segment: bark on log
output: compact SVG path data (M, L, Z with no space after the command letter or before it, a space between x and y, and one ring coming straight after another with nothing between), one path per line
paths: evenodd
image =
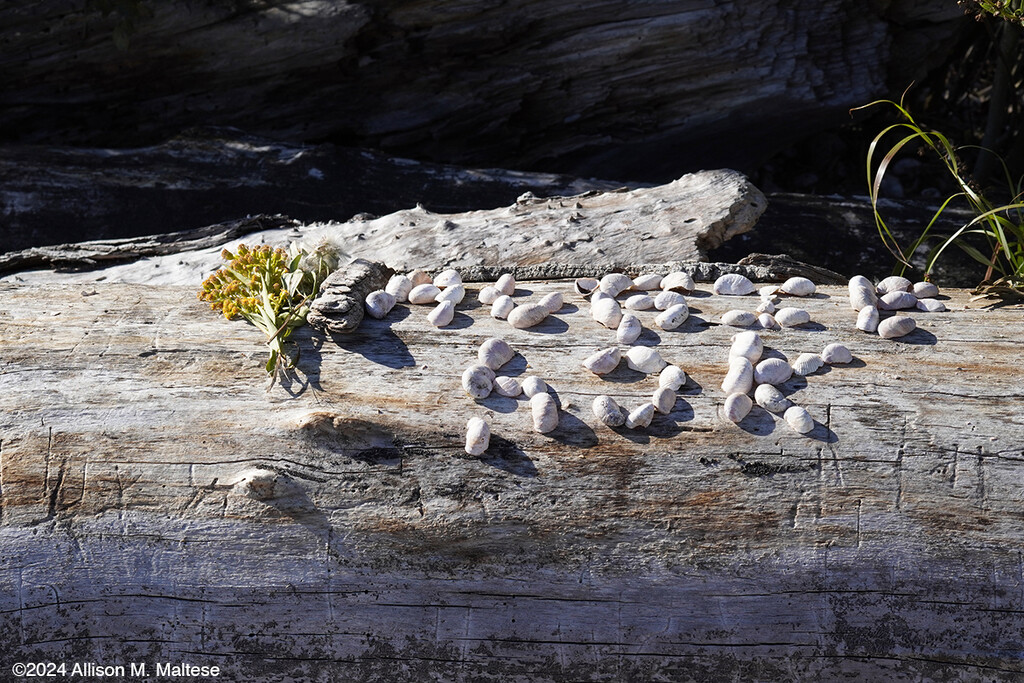
M455 214L436 214L421 206L377 218L358 216L347 222L264 230L227 244L232 250L238 241L263 242L282 247L300 238L312 246L327 238L351 256L380 261L397 270L550 264L585 264L593 268L687 260L705 260L706 252L733 236L751 230L766 206L763 194L742 175L727 169L690 174L665 185L618 192L590 192L576 196L540 198L526 192L508 207ZM141 262L108 268L99 276L111 281L159 284L184 284L196 281L221 266L219 245L204 250L149 259ZM16 254L0 259L0 273L16 264L42 255L68 263L75 253L93 254L110 248L106 244L30 250L27 255ZM15 276L22 281L53 282L52 274L26 272ZM91 281L98 276L94 274L66 275L63 280Z
M236 129L193 129L157 146L117 150L43 146L0 146L0 207L5 229L0 232L0 253L43 245L110 239L184 231L256 214L284 214L304 222L347 220L356 214L382 215L421 204L434 212L453 213L508 205L526 191L542 196L568 196L596 190L614 190L623 186L619 182L499 169L467 169L390 157L373 151L341 148L328 144L312 145L290 144L243 134Z
M5 3L0 13L0 41L4 46L0 126L7 140L116 146L152 144L195 124L233 125L256 133L294 140L326 139L463 165L499 165L520 168L558 167L583 176L667 179L702 167L737 166L786 148L812 131L846 120L848 109L904 88L945 57L963 14L947 1L856 3L840 0L803 4L774 0L711 3L696 0L637 3L614 1L578 5L562 2L494 3L265 1L261 2L141 3L154 14L137 20L128 50L118 50L111 37L121 16L102 17L95 1L23 0Z
M1024 625L1021 537L1024 424L1019 410L1022 319L1014 307L981 310L961 291L948 291L950 312L917 316L921 330L895 343L855 332L844 287L825 287L805 304L815 325L765 334L766 346L789 357L840 340L857 360L784 385L818 422L805 437L756 408L740 426L721 421L721 382L731 328L707 324L727 309L754 305L755 298L690 297L694 315L680 330L642 336L690 374L673 411L642 431L613 431L597 423L588 410L595 394L610 393L627 406L649 399L653 381L621 368L603 381L581 369L580 360L613 337L593 322L566 282L521 282L519 296L564 291L569 305L534 331L520 331L490 317L471 291L450 329L429 327L423 307L398 307L386 321L368 320L342 343L297 331L302 350L296 383L264 392L262 333L209 312L188 288L104 284L0 287L0 665L29 661L147 662L181 662L222 666L221 680L837 680L1018 680L1024 673L1019 637ZM483 340L497 334L521 353L502 372L547 379L561 404L561 424L551 435L535 434L522 401L493 397L475 403L462 393L458 376ZM465 420L487 414L494 434L487 454L473 459L462 452Z

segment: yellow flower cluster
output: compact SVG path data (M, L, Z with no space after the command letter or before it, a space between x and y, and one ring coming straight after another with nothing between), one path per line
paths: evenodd
M236 255L225 249L221 255L228 264L208 277L203 283L197 298L211 303L211 309L221 311L226 318L230 319L240 315L255 315L262 303L262 291L268 291L272 310L277 312L287 300L287 293L282 285L282 278L288 270L288 253L281 248L273 249L267 245L252 248L240 243Z

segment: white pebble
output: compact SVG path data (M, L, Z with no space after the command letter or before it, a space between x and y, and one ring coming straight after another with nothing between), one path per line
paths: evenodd
M664 290L654 298L654 307L659 310L663 311L675 305L687 303L683 294L673 290Z
M633 279L633 288L638 290L645 291L660 289L663 277L659 274L645 274Z
M627 345L635 342L642 332L642 326L641 322L637 316L631 313L623 314L616 331L616 339L621 344Z
M513 275L506 273L499 277L494 286L499 293L511 296L513 295L516 287L516 281Z
M727 419L735 423L742 421L749 413L752 406L752 402L749 396L744 393L732 393L726 399L724 405L724 413Z
M598 351L586 358L583 362L583 367L597 375L602 375L612 372L619 364L621 357L621 353L618 347L609 347Z
M743 331L732 336L732 345L729 352L729 358L740 357L747 358L752 364L758 362L763 352L763 342L758 334L752 331Z
M656 410L654 405L649 402L640 406L629 413L626 419L626 426L631 429L643 428L649 426L652 420Z
M877 303L877 296L874 285L864 276L858 275L851 278L848 286L851 308L857 312L868 306L875 306Z
M563 295L559 292L550 292L542 297L539 301L539 305L545 306L551 314L560 310L563 305Z
M505 295L499 295L491 305L491 316L498 319L507 319L509 315L515 307L515 303L511 296Z
M494 286L488 285L481 289L478 295L479 302L486 305L490 305L502 295Z
M385 288L386 292L394 296L397 302L406 302L413 285L412 281L406 275L396 274L391 277Z
M781 391L774 386L769 384L761 384L755 389L754 398L757 404L766 410L773 413L782 413L793 404L783 395Z
M891 276L880 281L876 287L876 291L879 295L883 295L887 293L899 291L908 292L913 289L913 283L907 278L900 276Z
M644 346L633 346L625 353L627 365L630 369L647 374L659 373L667 364L656 349Z
M758 323L761 328L765 330L780 330L781 327L773 315L769 313L761 313L758 317Z
M791 406L784 412L784 418L791 428L800 434L805 434L813 430L814 426L814 421L806 410L800 406Z
M430 284L432 281L431 277L424 271L420 269L415 269L406 274L412 283L413 288L422 284Z
M515 356L515 351L508 343L501 339L497 338L489 338L482 343L478 350L478 362L494 370L498 370Z
M913 285L912 292L918 299L929 299L938 296L939 290L935 284L928 282L918 282Z
M618 302L611 298L605 298L592 303L591 310L592 317L598 322L610 329L616 329L622 318L622 311Z
M490 432L489 426L487 422L481 418L477 417L472 417L467 421L465 452L470 455L478 456L485 452L489 446Z
M451 301L454 305L462 302L465 296L466 291L463 285L460 283L451 285L444 289L435 297L435 301L439 302L446 301Z
M780 288L782 292L795 296L803 297L813 295L816 291L816 286L812 281L804 277L791 277Z
M557 406L553 398L547 393L540 393L533 395L530 399L531 413L534 430L540 433L547 433L554 430L558 424L558 417Z
M676 402L676 395L675 391L667 387L659 387L653 394L651 402L655 407L656 411L663 414L667 414L671 412Z
M676 391L686 383L687 379L686 373L677 366L673 365L667 365L661 372L659 376L659 388L669 388Z
M729 364L729 369L722 383L721 388L726 394L741 393L745 393L749 392L753 385L753 365L746 357L738 356L730 359Z
M496 377L493 383L494 389L499 395L512 398L518 397L522 392L522 385L515 377L502 376Z
M663 330L668 331L676 329L682 325L687 319L689 315L689 310L686 303L679 303L669 307L655 317L655 323Z
M424 283L413 287L410 291L408 297L408 302L415 305L428 304L432 304L436 303L436 298L441 290L432 284L428 283Z
M728 311L721 316L722 323L726 325L738 327L751 327L757 320L756 316L752 313L745 311L736 309Z
M682 271L675 271L665 276L662 280L660 286L664 290L671 290L686 294L695 289L695 284L690 274Z
M521 329L527 329L539 324L545 320L549 314L549 309L539 304L523 304L525 305L515 307L512 311L508 313L507 320L514 328Z
M627 298L623 305L624 308L632 310L647 310L655 306L654 298L649 295L643 294L637 294Z
M367 313L372 317L378 319L383 319L392 309L396 303L397 297L384 290L377 290L368 294L365 300L365 308Z
M534 396L546 393L548 388L546 383L541 379L535 376L528 376L521 381L522 392L529 398L533 398Z
M879 323L879 312L875 306L870 305L863 308L859 311L856 324L856 328L863 331L871 333L876 331Z
M805 310L793 307L785 307L778 310L774 315L775 320L783 327L792 327L810 322L810 314Z
M444 327L451 323L454 317L455 309L455 304L451 301L442 301L428 314L427 319L430 324L436 327Z
M596 417L603 423L612 427L618 427L624 425L626 420L626 415L615 401L609 396L603 395L595 398L592 405L592 409Z
M883 338L895 338L904 336L912 332L916 329L916 323L913 318L902 316L896 316L886 319L880 322L877 329L879 336Z
M791 365L793 373L800 376L805 376L813 373L822 367L824 363L820 354L808 353L801 353L796 360L793 361Z
M713 293L721 295L728 295L739 296L753 293L756 289L754 285L749 279L742 275L736 274L727 274L718 278L713 285Z
M462 376L462 385L467 394L476 399L482 399L487 397L492 391L495 378L494 372L486 366L480 364L471 366L465 370Z
M462 278L458 271L451 268L440 273L433 278L433 284L438 287L445 288L462 284Z
M602 278L599 284L600 290L614 297L629 288L633 285L633 280L623 273L609 273Z
M881 310L887 310L891 311L915 308L917 304L917 299L912 293L904 291L892 291L879 297L877 307Z
M777 385L785 382L790 379L793 373L792 367L784 360L777 358L771 358L760 361L754 368L754 381L758 384L768 384Z
M821 357L824 363L833 364L846 364L852 362L853 358L852 354L846 346L837 343L833 343L826 346L821 353Z
M919 299L916 305L917 309L926 312L941 312L946 310L945 306L940 300L929 298L922 298L924 299Z

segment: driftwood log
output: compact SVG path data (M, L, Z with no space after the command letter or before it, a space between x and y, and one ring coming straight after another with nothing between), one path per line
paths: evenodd
M6 53L0 91L0 130L7 141L126 147L160 142L185 127L201 124L231 125L279 139L335 141L461 165L499 165L533 169L559 167L583 176L665 180L684 170L762 160L817 129L847 122L849 108L902 89L946 58L964 16L954 3L943 0L869 4L830 0L804 5L778 0L710 3L696 0L644 3L606 2L581 7L569 2L486 3L399 2L296 2L292 0L104 3L96 0L16 0L0 6L0 41ZM129 39L119 50L116 37Z
M1019 308L982 309L961 291L948 291L950 312L917 316L920 330L893 342L855 332L844 287L825 287L805 304L813 325L764 335L770 353L791 357L837 340L848 345L856 360L785 384L785 391L816 418L815 430L803 437L758 408L738 426L722 421L720 385L731 329L713 324L721 312L757 301L693 294L691 319L675 332L646 331L641 338L690 374L671 414L657 416L648 430L612 431L592 418L590 402L604 392L628 406L647 400L655 382L621 367L603 381L580 368L583 357L611 340L564 281L524 282L518 295L567 292L564 309L533 331L515 331L467 298L449 329L430 328L424 307L402 307L339 341L299 330L301 353L293 382L266 392L261 332L210 313L191 288L109 284L0 285L0 658L5 674L19 661L88 661L112 664L178 662L221 667L221 680L684 681L785 680L1019 680L1024 674L1024 573L1021 470L1024 466ZM545 378L562 406L560 426L547 436L534 433L523 401L494 397L475 403L461 391L459 376L485 338L498 335L520 352L502 373ZM463 428L470 415L487 416L493 431L490 450L479 459L463 454Z
M297 226L279 217L249 221L261 230L224 245L233 249L238 241L285 246L294 241L304 241L310 248L327 239L351 256L381 261L398 270L551 264L587 264L595 269L635 263L662 263L675 260L706 260L706 253L736 235L751 230L766 207L764 195L739 172L723 169L687 174L668 184L625 191L593 191L571 196L537 197L527 191L506 207L439 215L420 205L379 217L357 216L345 222ZM198 281L221 265L219 245L197 250L188 233L165 239L150 237L145 239L42 247L0 256L0 273L48 264L89 266L101 261L129 260L135 243L150 254L154 241L165 248L169 242L189 247L182 251L166 250L146 261L108 268L99 273L68 274L58 279L48 272L28 272L16 276L25 282L84 281L96 280L164 284L183 284ZM203 234L220 232L215 225Z

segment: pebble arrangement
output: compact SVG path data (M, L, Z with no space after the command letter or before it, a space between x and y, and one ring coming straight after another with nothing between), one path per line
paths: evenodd
M657 348L635 344L645 329L638 313L654 310L653 324L665 332L679 328L690 316L686 297L696 289L691 276L681 271L663 275L648 272L633 279L622 273L610 273L601 278L579 278L572 283L575 293L589 301L590 316L601 327L614 332L614 342L581 359L581 368L600 378L614 372L624 360L630 370L658 378L658 387L646 402L622 408L611 396L603 394L593 399L592 412L599 422L613 428L642 429L648 427L657 413L670 414L688 377L682 368L665 360ZM795 404L778 388L795 376L809 376L826 365L850 364L855 358L843 344L830 343L819 352L801 352L791 362L776 348L777 357L762 358L766 346L755 328L768 332L811 324L811 316L802 306L784 305L788 300L816 295L816 286L808 278L794 277L778 286L757 287L743 275L727 274L716 280L711 290L719 296L744 297L757 293L760 299L754 310L735 308L721 315L720 324L741 329L732 337L721 387L725 395L721 413L728 422L740 423L756 404L802 435L813 431L816 422L805 408ZM876 285L861 275L849 282L850 307L857 313L856 329L888 339L903 337L917 328L914 319L899 312L910 309L926 312L944 311L936 285L895 276L884 279ZM560 410L544 379L530 375L520 380L497 374L517 353L503 338L489 338L479 347L477 360L462 373L462 387L467 396L479 402L494 393L512 399L524 394L528 399L534 431L545 434L557 429ZM366 296L366 314L382 320L396 304L434 305L426 320L440 329L453 323L455 308L467 295L459 272L447 269L433 277L419 269L406 274L393 276L385 288ZM524 330L537 326L564 307L563 293L553 291L535 301L515 302L515 277L505 274L479 291L478 299L496 319L506 320L511 327ZM467 421L465 452L481 456L489 447L491 428L485 419L476 415Z

